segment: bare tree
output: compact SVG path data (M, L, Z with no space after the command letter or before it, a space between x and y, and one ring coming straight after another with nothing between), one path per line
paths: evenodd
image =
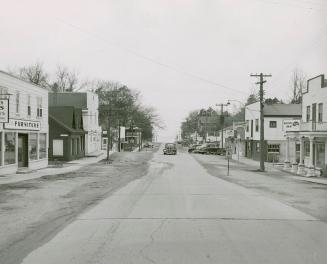
M295 68L292 73L290 83L292 94L292 96L290 102L293 103L298 104L302 102L302 92L306 85L306 79L305 75L301 69L297 68Z
M76 70L69 70L66 66L58 65L57 68L55 75L55 80L53 86L52 86L54 91L61 92L72 92L75 90L79 88L78 85L79 84L78 73Z
M43 87L49 87L49 79L48 75L45 71L43 65L43 63L39 62L35 62L37 63L28 66L22 67L20 67L16 69L10 69L9 72L14 75L22 79Z

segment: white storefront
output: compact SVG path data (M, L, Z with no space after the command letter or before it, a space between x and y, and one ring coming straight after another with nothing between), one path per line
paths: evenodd
M298 175L314 176L320 173L320 169L326 176L327 172L326 168L327 160L327 106L327 81L324 75L320 75L307 81L307 87L303 90L302 101L302 118L298 127L285 133L285 136L291 147L292 142L299 142L299 151L300 155L299 162L293 162L292 168L293 172L297 172ZM292 150L290 149L287 154L292 155ZM286 167L290 167L289 166L286 162Z
M0 70L0 148L0 175L12 173L15 173L19 170L33 170L48 166L48 90L17 78ZM9 107L9 113L6 111L7 103Z
M258 160L260 159L261 151L264 151L266 161L273 162L279 162L290 161L290 159L295 162L299 157L298 144L294 141L291 145L288 140L284 137L285 132L284 127L285 122L299 121L302 115L301 110L301 104L280 104L264 105L264 134L265 146L261 149L260 142L260 103L258 102L246 106L245 111L245 123L246 127L245 132L245 156Z
M87 133L85 136L85 151L86 155L98 152L101 150L101 138L102 130L100 126L99 125L98 119L99 115L98 111L99 105L98 95L94 93L90 92L86 92L87 108L82 110L83 117L83 121L84 129Z

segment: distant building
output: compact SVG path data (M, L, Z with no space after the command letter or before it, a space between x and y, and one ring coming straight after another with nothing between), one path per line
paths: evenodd
M266 161L273 162L284 162L287 157L286 152L287 146L287 142L284 136L285 132L284 125L284 121L300 121L302 115L301 110L301 104L280 104L264 105L264 146L260 146L260 103L258 102L246 106L245 111L245 123L246 127L245 132L245 156L256 160L260 160L260 153L262 152ZM299 147L293 146L292 154L295 156L291 158L297 159L299 155L297 151Z
M15 173L21 171L38 169L48 166L48 90L30 83L22 80L4 72L0 71L0 105L1 103L0 118L1 122L0 127L0 174ZM9 115L7 106L9 106Z
M98 95L92 92L86 92L76 93L49 93L49 107L57 107L68 106L73 107L76 109L81 109L82 112L83 126L84 131L86 132L84 137L85 147L85 155L88 156L98 155L101 150L101 132L102 130L98 122L99 115L98 110L99 104L98 99Z
M127 150L131 150L136 147L141 147L142 145L142 129L141 129L137 127L132 127L134 128L126 128L125 135L125 140L124 149Z
M319 75L307 81L307 86L302 95L302 109L298 110L302 113L302 118L299 126L291 127L285 134L285 138L289 143L288 156L286 160L286 168L290 162L293 162L292 170L302 175L313 176L315 175L315 170L322 170L326 176L326 172L327 156L326 154L327 144L327 81L324 75ZM292 147L294 144L298 144L299 159L297 160L291 159L294 152L294 148Z

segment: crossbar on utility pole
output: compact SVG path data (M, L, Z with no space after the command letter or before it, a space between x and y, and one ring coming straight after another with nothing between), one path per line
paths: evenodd
M254 77L258 77L261 79L255 84L260 84L260 89L259 93L260 97L260 171L265 171L265 167L264 162L265 162L264 147L264 114L263 109L264 111L264 107L263 94L264 96L263 84L267 81L263 79L265 78L263 77L273 77L271 76L273 75L260 73L261 74L252 74L249 76Z

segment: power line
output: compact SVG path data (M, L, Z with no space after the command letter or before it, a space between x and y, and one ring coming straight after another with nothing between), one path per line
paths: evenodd
M180 73L207 83L224 89L233 91L237 93L248 94L244 92L225 85L193 73L184 70L172 65L158 61L148 56L146 56L133 50L114 43L107 40L106 38L92 32L87 31L80 27L57 18L56 20L63 24L72 28L84 34L91 36L100 40L111 46L124 51L144 60L148 61L159 66L169 69L176 72Z
M265 3L275 5L286 6L301 9L309 10L319 12L327 12L327 9L323 8L319 8L317 5L316 7L300 5L288 2L273 1L267 0L254 0L261 3ZM309 4L314 4L312 3L306 2ZM302 4L304 4L303 1Z

